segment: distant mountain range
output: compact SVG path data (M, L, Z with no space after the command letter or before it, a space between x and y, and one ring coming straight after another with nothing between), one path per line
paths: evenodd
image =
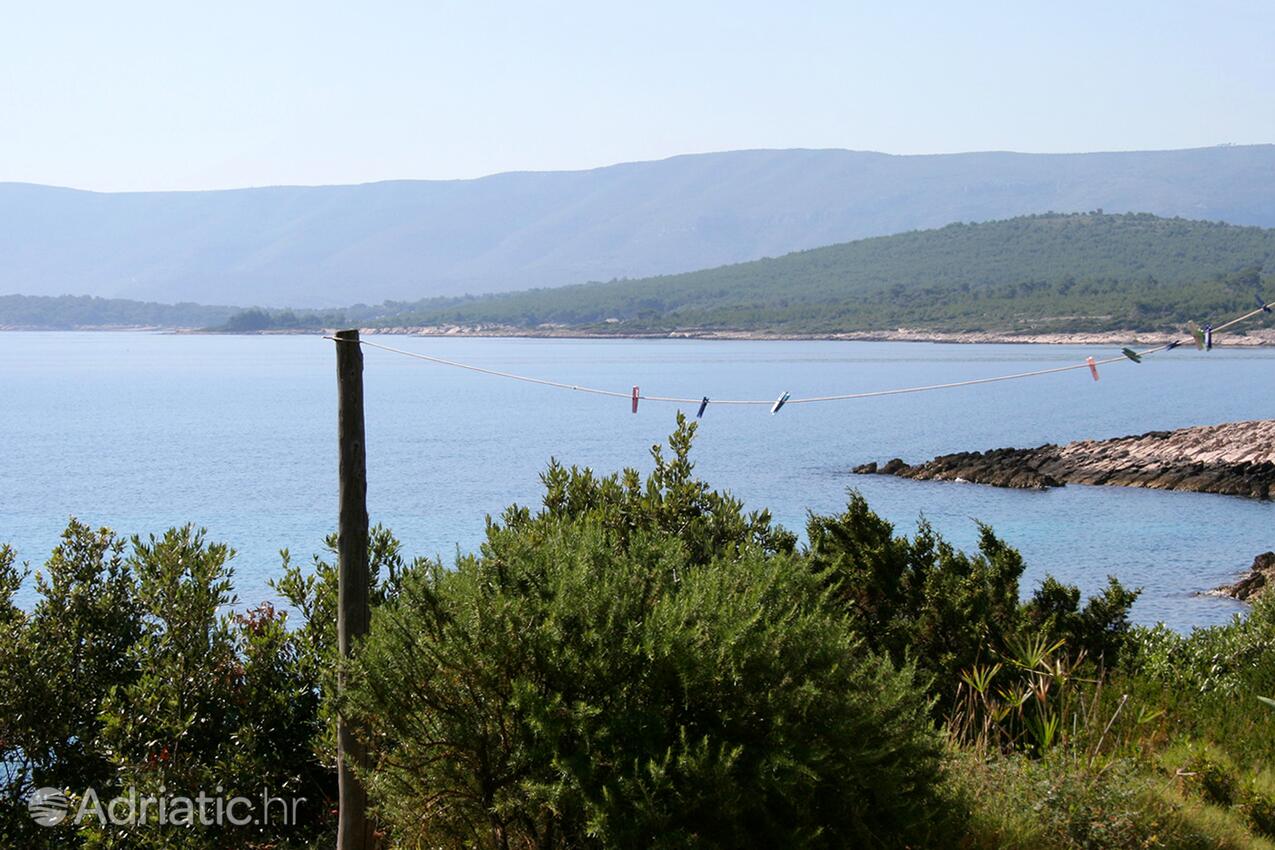
M759 150L684 156L577 172L512 173L465 181L399 181L353 186L263 188L221 191L105 194L24 184L0 184L0 294L87 295L174 302L306 307L499 291L675 273L745 261L865 237L1049 211L1131 211L1275 227L1275 144L1172 151L1051 155L1000 153L906 156L836 150Z

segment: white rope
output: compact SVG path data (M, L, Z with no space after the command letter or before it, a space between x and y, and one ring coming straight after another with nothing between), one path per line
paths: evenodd
M1015 380L1091 368L1087 361L1070 365L953 382L833 395L788 399L784 404L800 404L860 399L923 392ZM572 384L495 370L360 339L359 343L365 346L437 364L528 383L610 397L631 399L631 393ZM699 405L703 398L687 398L638 394L638 400L691 405ZM718 399L709 397L709 405L775 405L775 399ZM1214 335L1268 310L1275 302L1271 302L1214 328ZM1186 337L1166 344L1135 352L1140 357L1156 354L1189 342L1194 342L1194 337ZM1093 365L1098 366L1131 361L1124 354L1095 361ZM324 338L338 342L352 341L326 335Z

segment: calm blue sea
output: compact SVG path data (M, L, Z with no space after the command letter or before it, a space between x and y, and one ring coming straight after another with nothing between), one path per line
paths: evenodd
M912 462L950 451L1105 437L1228 420L1275 417L1275 351L1216 351L1206 354L1189 351L1105 368L1097 385L1085 370L1032 380L840 403L787 407L774 417L764 408L708 407L695 451L701 475L756 507L769 506L783 524L800 529L807 511L836 512L850 487L862 490L874 508L908 532L922 514L958 545L972 545L981 519L1022 550L1029 563L1028 588L1049 573L1093 591L1111 574L1144 590L1136 618L1184 628L1228 620L1242 606L1194 594L1230 578L1275 544L1275 506L1226 497L1075 485L1047 492L1018 492L957 483L914 482L849 473L856 463L900 456ZM237 590L243 604L267 599L283 547L303 561L320 548L336 517L335 381L332 342L310 336L195 336L136 333L0 333L0 537L34 565L44 560L69 516L143 535L192 520L237 549ZM397 533L411 554L452 556L477 546L486 514L539 499L538 474L551 456L606 472L627 465L650 469L648 450L674 427L674 408L648 402L633 416L628 402L515 383L367 350L366 379L370 511ZM391 337L386 343L489 367L626 391L636 383L648 394L730 397L804 396L950 381L1062 364L1112 352L1079 347L820 342L453 339Z

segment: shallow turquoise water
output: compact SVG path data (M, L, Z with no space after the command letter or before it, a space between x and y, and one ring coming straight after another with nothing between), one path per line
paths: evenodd
M698 470L712 485L733 491L751 507L769 506L783 524L800 529L807 510L836 511L851 487L861 489L875 509L909 531L922 513L953 541L968 547L976 538L975 518L989 523L1027 556L1029 588L1049 572L1094 591L1112 574L1145 590L1135 615L1181 627L1225 621L1242 607L1193 594L1230 578L1275 544L1275 506L1227 497L1075 486L1040 493L849 474L852 465L897 456L916 462L949 451L1072 440L1275 415L1275 351L1179 351L1141 364L1107 366L1096 385L1084 370L1039 379L849 402L787 407L772 418L765 408L709 407L697 443ZM181 336L135 333L1 333L0 343L0 537L35 564L47 555L69 515L133 534L194 520L237 548L237 589L245 603L268 599L280 547L305 560L334 526L336 509L335 388L332 342L301 336ZM402 538L409 553L451 556L477 545L486 513L539 498L537 474L550 456L608 471L627 464L649 469L648 448L673 429L673 406L646 403L632 416L627 402L510 382L367 350L366 376L370 511ZM1058 365L1111 351L1059 346L970 346L905 343L432 339L393 337L386 343L490 367L626 391L636 383L648 394L767 398L788 389L794 397L948 381Z

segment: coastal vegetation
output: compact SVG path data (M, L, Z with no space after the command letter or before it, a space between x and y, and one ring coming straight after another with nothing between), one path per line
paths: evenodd
M450 564L406 557L389 531L376 527L370 539L372 626L345 672L350 690L336 694L335 569L328 554L298 565L285 553L274 587L285 606L241 606L234 594L233 551L190 526L131 540L72 520L56 550L34 576L0 547L0 830L5 846L111 848L291 848L331 846L335 790L333 719L338 709L355 721L375 757L365 779L387 847L594 848L658 847L1265 848L1275 832L1275 685L1275 598L1261 598L1246 618L1186 634L1131 626L1127 614L1138 593L1114 579L1092 598L1050 577L1023 597L1023 558L985 526L975 552L958 551L922 521L911 536L899 533L855 493L838 515L810 515L804 539L697 478L691 458L695 426L681 417L667 447L653 447L653 471L603 474L554 462L544 471L540 506L512 505L489 523L482 547ZM249 796L264 785L277 797L305 797L296 824L155 826L37 825L24 802L37 787L66 789L73 812L90 786L104 800L131 787L148 794L213 789ZM13 601L23 581L34 581L37 601L25 609Z

